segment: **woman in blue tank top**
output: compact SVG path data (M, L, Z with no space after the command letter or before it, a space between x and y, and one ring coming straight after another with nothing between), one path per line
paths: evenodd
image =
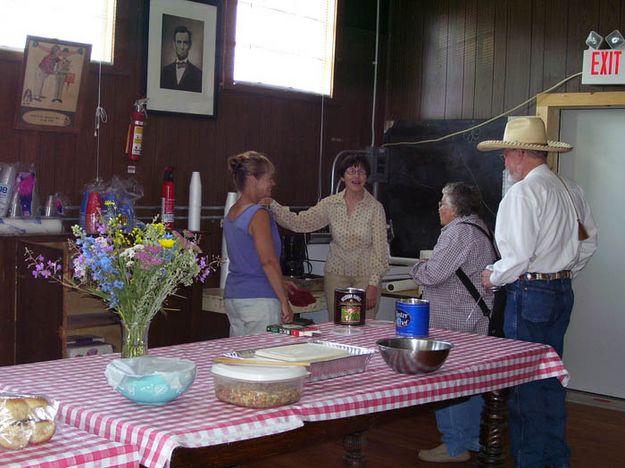
M230 336L241 336L264 332L267 325L292 322L293 313L289 303L280 265L281 244L277 226L269 210L259 203L263 198L271 196L271 191L274 185L274 167L268 158L257 152L249 151L229 158L228 163L236 189L240 193L240 197L225 216L223 228L229 257L229 269L224 291L225 307L230 323Z

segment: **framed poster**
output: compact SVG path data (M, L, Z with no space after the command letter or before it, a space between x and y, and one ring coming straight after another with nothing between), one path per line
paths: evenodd
M218 50L217 45L217 32L220 9L218 0L189 1L185 0L151 0L149 5L148 24L146 92L148 110L211 116L215 115L216 88L215 83Z
M92 45L32 36L27 36L22 69L22 87L19 95L15 123L17 128L51 131L77 132L79 128L85 85L89 69L91 49Z

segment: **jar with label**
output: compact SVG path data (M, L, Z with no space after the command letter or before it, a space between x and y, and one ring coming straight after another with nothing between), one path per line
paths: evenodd
M339 288L335 290L334 299L334 323L338 325L356 326L365 324L366 308L366 293L364 289L352 288Z

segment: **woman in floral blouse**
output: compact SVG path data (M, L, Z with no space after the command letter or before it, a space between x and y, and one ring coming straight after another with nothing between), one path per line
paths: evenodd
M330 225L331 240L324 273L324 287L329 311L332 315L334 300L334 290L338 288L354 287L366 290L367 317L372 318L376 315L381 291L380 282L389 265L386 229L386 218L383 206L364 188L370 172L370 167L365 155L358 154L345 157L339 168L339 173L346 188L337 194L326 197L310 209L296 213L274 201L270 205L278 224L295 232L312 232Z

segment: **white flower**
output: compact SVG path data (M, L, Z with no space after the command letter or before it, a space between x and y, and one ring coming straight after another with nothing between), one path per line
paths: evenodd
M136 252L144 249L144 245L139 244L132 247L127 248L122 252L120 253L120 257L123 258L127 258L131 259L135 257ZM131 265L135 262L132 262L127 265L129 266Z

